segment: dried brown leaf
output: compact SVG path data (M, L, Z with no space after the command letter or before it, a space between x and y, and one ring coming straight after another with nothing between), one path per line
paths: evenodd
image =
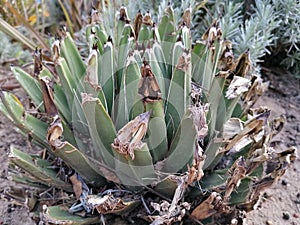
M119 20L124 21L126 23L130 23L130 19L129 19L126 7L122 6L119 11Z
M203 149L199 146L198 141L196 144L194 156L193 163L191 167L188 164L188 173L187 171L188 177L188 182L187 180L188 185L192 184L195 181L199 181L204 175L203 168L206 156L203 153Z
M135 38L137 41L139 32L140 31L143 20L143 16L142 16L141 12L138 12L135 18L133 28L134 28Z
M233 69L232 68L234 64L234 56L232 50L232 43L230 41L226 40L224 40L223 44L223 48L222 53L220 57L218 66L219 70L223 71L227 71L231 69Z
M247 92L251 84L250 80L246 78L238 76L234 76L233 79L230 84L226 92L226 93L225 97L229 99L233 99L239 96L243 93Z
M229 170L230 176L227 181L226 186L226 190L224 196L224 200L227 202L229 200L230 196L234 189L235 189L239 186L241 181L246 175L247 170L245 162L243 158L244 157L239 157L232 166Z
M127 213L137 207L138 204L140 204L140 201L135 201L137 200L131 201L124 201L123 199L114 197L112 194L107 194L102 197L95 195L89 195L87 198L87 206L92 209L96 209L100 214L108 214L112 213L117 214L122 214Z
M193 211L191 215L193 217L199 220L202 220L211 216L217 213L225 212L225 213L229 211L229 207L224 203L221 196L216 192L212 192L209 197L197 206Z
M219 24L218 20L215 20L211 26L211 27L207 29L207 31L203 34L202 39L207 43L210 48L213 47L214 42L222 37L222 32L219 26Z
M59 57L60 59L60 42L59 40L55 40L52 45L51 50L52 48L52 52L53 58L52 56L53 60L53 61L56 65L58 62Z
M98 67L96 64L95 66L96 62L98 56L97 56L98 54L96 49L93 49L89 55L88 60L88 65L86 70L86 74L84 78L84 81L88 83L94 90L96 90L100 89L100 87L98 83Z
M144 102L150 102L161 99L161 91L157 81L154 75L148 62L144 61L142 66L141 68L141 72L142 76L140 79L139 83L138 92L142 97Z
M241 55L240 56L235 64L235 66L232 72L233 72L233 75L243 77L245 77L248 73L250 69L251 65L250 57L250 53L248 49L246 52L245 52Z
M139 149L141 148L144 143L141 141L145 135L147 131L148 124L150 116L150 112L146 112L146 113L141 114L131 121L118 131L117 136L111 146L115 150L126 157L126 159L129 155L133 161L135 157L134 153L134 150Z
M47 131L47 139L48 141L51 146L56 147L60 145L61 143L60 138L62 135L63 131L63 127L61 121L61 120L58 116L58 115L53 118L53 122L50 125Z
M73 189L77 200L80 199L80 196L82 192L82 182L77 178L77 174L75 172L73 175L69 177L70 180L73 186Z

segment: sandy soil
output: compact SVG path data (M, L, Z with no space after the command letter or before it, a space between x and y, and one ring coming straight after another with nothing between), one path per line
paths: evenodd
M287 171L278 184L264 193L263 199L258 210L249 213L247 220L247 225L261 225L266 224L273 225L291 224L293 225L300 224L300 175L300 160L296 160L295 164ZM267 105L272 111L273 117L283 114L287 117L287 124L282 132L276 138L282 145L287 147L291 146L295 146L300 150L300 80L296 80L293 76L274 68L272 71L265 70L265 76L270 82L270 88L259 101L257 105ZM16 132L11 124L5 117L0 114L0 169L1 173L0 178L0 224L15 225L19 225L21 220L23 225L28 225L35 224L30 218L26 208L23 208L3 198L3 192L13 182L6 180L7 170L7 162L9 147L12 144L23 149L30 150L27 140Z

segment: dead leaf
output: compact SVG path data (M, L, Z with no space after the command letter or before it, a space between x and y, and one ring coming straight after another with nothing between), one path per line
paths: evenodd
M203 34L202 39L208 44L209 48L213 48L213 46L214 42L222 37L222 32L219 26L219 21L217 20L215 20L211 26L211 27L207 29L207 31Z
M190 71L191 67L191 56L189 52L188 51L184 51L182 55L180 56L176 65L176 69L179 70L184 71L182 72L188 73Z
M161 91L157 81L154 75L148 62L144 61L142 66L141 68L141 72L142 76L140 79L139 83L138 92L142 97L144 102L150 102L161 99Z
M202 142L208 133L208 125L206 119L207 114L209 107L208 103L203 106L200 104L198 104L194 106L189 107L192 114L193 123L197 132L197 135L198 141Z
M77 200L81 199L80 198L80 196L82 192L82 184L80 180L78 180L77 175L75 172L73 175L69 177L70 180L73 186L73 189Z
M247 92L251 84L249 79L238 76L234 76L233 79L230 84L226 92L226 93L225 97L229 99L233 99L239 96L243 93Z
M186 28L190 28L191 26L191 22L192 14L191 16L192 10L191 8L187 8L184 12L182 17L181 26L185 26L184 25L188 27Z
M50 125L47 131L47 139L50 145L54 147L56 147L60 145L61 141L60 140L61 135L62 137L63 132L63 128L60 117L57 114L55 117L54 115L53 121Z
M203 154L203 150L200 146L198 142L196 142L196 145L194 155L193 163L191 167L188 164L188 173L187 171L188 177L188 182L187 180L188 185L192 184L195 181L199 181L204 175L203 168L206 156Z
M54 41L51 48L52 48L52 53L53 57L52 58L54 63L57 64L60 57L60 42L58 39Z
M224 200L227 202L229 200L230 196L234 189L235 189L239 186L241 181L246 175L247 169L246 170L246 165L244 160L243 157L239 157L232 166L229 170L230 176L227 181L226 184L226 190L224 196Z
M92 209L96 209L100 214L108 214L112 213L122 215L129 212L130 211L137 207L140 203L141 202L137 200L127 201L122 200L124 199L114 197L112 194L107 194L102 197L100 196L94 195L90 195L87 197L87 201L86 203L88 207Z
M139 11L136 16L134 22L133 28L134 28L135 37L136 41L138 39L139 31L140 31L143 20L143 17L140 11Z
M222 47L223 47L222 53L220 57L218 67L220 71L228 71L228 70L232 69L234 62L234 56L232 50L232 43L228 40L224 40Z
M90 53L88 59L88 65L86 70L86 74L84 78L84 81L90 85L95 91L99 89L100 89L100 87L98 83L98 68L96 64L95 66L98 57L97 46L93 46L93 48Z
M190 204L186 202L183 202L179 203L180 201L183 197L185 191L188 185L187 180L188 182L188 177L187 175L183 175L181 176L173 176L172 179L176 180L177 186L177 187L171 203L167 202L168 201L162 200L160 204L151 202L152 207L159 213L159 215L149 216L147 216L147 220L148 218L152 223L150 224L154 225L159 224L164 224L168 225L178 221L181 221L182 219L190 208Z
M241 55L240 56L235 64L235 67L232 72L234 76L236 76L245 77L248 73L250 69L251 64L250 57L250 53L248 49L246 52L245 52Z
M130 23L130 19L129 19L126 7L122 6L119 11L119 20L124 21L126 23Z
M40 48L38 51L37 47L34 53L34 76L37 77L38 77L38 74L39 76L41 70L43 69L42 60L42 51Z
M144 24L152 27L153 26L153 22L151 18L151 14L148 12L143 16L142 23Z
M255 103L260 96L267 90L268 86L268 82L263 82L262 78L259 77L255 75L253 75L251 79L251 86L247 92L245 92L241 98L243 101L244 106L245 104L244 111L248 111Z
M126 157L126 159L129 155L133 161L135 157L134 153L134 150L141 149L141 148L144 143L141 141L145 135L147 131L149 119L150 117L150 112L146 112L146 113L141 114L131 121L118 131L117 136L111 146L115 150Z
M226 214L229 210L229 207L224 203L221 196L216 192L212 192L209 197L197 206L193 211L191 215L193 217L199 220L202 220L211 216L217 213L225 212Z

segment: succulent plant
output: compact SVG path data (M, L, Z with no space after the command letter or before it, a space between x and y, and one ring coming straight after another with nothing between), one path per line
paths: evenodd
M12 67L13 74L31 98L31 107L25 107L12 93L1 91L0 110L13 122L16 127L34 143L43 148L42 154L29 154L12 147L9 156L12 179L32 188L20 195L13 188L6 194L24 200L31 211L38 201L43 204L39 218L45 223L66 224L90 224L99 222L107 214L130 215L133 219L142 218L152 224L171 224L177 221L200 221L204 224L220 222L233 219L237 221L243 219L243 212L253 209L259 198L261 191L273 184L285 172L287 165L295 159L295 148L277 152L270 144L272 137L278 133L284 122L281 118L269 122L270 111L265 108L252 109L253 104L266 87L260 78L251 72L250 52L243 53L238 59L234 58L230 41L222 39L222 32L216 20L198 42L192 43L190 30L191 20L191 8L185 11L179 24L175 24L173 10L170 4L165 10L162 18L155 24L151 19L151 15L138 13L133 21L129 19L125 7L121 7L117 15L117 21L113 31L106 31L97 11L93 9L91 24L86 27L86 37L89 48L89 57L83 60L70 34L63 28L58 39L52 43L52 61L45 60L42 50L34 51L34 70L32 76L18 67ZM49 198L41 198L44 194L49 194Z

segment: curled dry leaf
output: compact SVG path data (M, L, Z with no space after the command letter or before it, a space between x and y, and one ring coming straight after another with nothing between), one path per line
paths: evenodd
M102 22L102 21L100 17L99 11L94 8L92 8L91 17L91 24L95 25L96 24L101 24Z
M60 138L62 135L63 131L63 127L61 121L61 120L57 114L54 118L53 116L53 121L50 125L47 131L47 139L50 145L56 148L56 147L60 146L61 143Z
M142 23L144 24L152 27L153 26L153 22L151 18L151 14L148 12L143 16Z
M58 39L54 41L51 48L52 50L52 52L53 58L52 58L54 63L57 64L60 57L60 42Z
M192 8L187 8L184 12L182 18L181 25L184 26L184 25L188 27L186 28L191 28L191 24L192 12Z
M228 40L224 40L223 44L223 48L222 53L220 57L218 67L220 71L227 71L231 69L233 67L234 63L234 56L232 50L232 43Z
M161 99L161 91L157 81L154 75L148 62L144 61L142 66L141 68L141 72L142 76L140 79L138 87L138 93L141 95L144 102L150 102Z
M144 143L141 140L145 135L147 131L148 124L150 116L150 112L146 112L146 113L141 114L131 121L118 131L117 136L111 146L115 150L126 157L126 159L129 155L133 161L135 157L134 153L134 150L138 149L142 149L141 148Z
M208 45L210 48L213 47L214 42L222 37L222 32L219 26L219 24L218 20L215 20L211 26L207 31L203 34L202 39L208 43Z
M246 52L245 52L241 55L240 56L235 64L234 68L232 72L234 76L236 76L245 77L248 73L250 69L251 64L250 57L250 53L248 49Z
M203 153L203 150L198 143L197 141L196 144L194 155L193 163L191 167L188 164L188 173L187 171L188 177L188 182L187 180L188 185L192 184L195 181L199 181L204 175L203 169L204 163L206 157Z
M250 80L246 78L238 76L234 76L233 79L230 84L226 92L226 93L225 97L229 99L233 99L241 95L242 93L247 92L251 84Z
M286 121L286 119L284 115L279 116L281 117L276 118L270 122L271 131L272 135L272 137L278 134L283 128Z
M203 106L200 104L198 104L194 106L189 107L192 115L193 123L197 132L197 137L199 141L203 141L203 140L208 133L208 125L206 119L206 115L208 111L209 106L210 105L206 104Z
M34 53L34 76L37 77L40 83L42 91L44 107L45 107L45 110L48 116L52 117L58 114L57 108L56 107L54 103L53 91L51 86L51 82L50 78L45 76L41 77L39 77L40 73L41 72L43 68L42 61L42 52L40 48L40 50L36 49Z
M98 55L97 50L97 46L93 46L93 48L90 53L88 59L88 65L86 70L86 74L84 80L86 82L95 90L99 89L100 87L98 84L98 67L96 63Z
M74 192L77 200L79 200L83 190L83 186L82 179L78 179L78 175L79 174L75 173L69 177L69 179L71 182L72 183Z
M216 192L212 192L209 197L197 206L193 211L191 215L192 216L197 219L200 220L202 220L211 216L217 213L221 213L221 212L225 213L229 212L229 208L223 201L221 195Z
M186 73L191 69L191 55L188 51L184 51L182 55L179 57L176 67L176 69L180 70Z
M259 180L256 181L251 184L251 189L248 195L247 200L245 203L240 205L239 208L243 209L247 211L253 210L260 197L261 193L263 193L263 191L271 186L279 180L285 172L290 164L297 158L296 153L297 148L293 147L278 153L273 152L272 156L272 160L268 162L268 166L266 172L267 173L264 177Z
M147 219L149 219L152 223L150 224L155 225L160 224L164 224L168 225L178 221L181 221L184 216L186 213L186 211L190 209L190 204L186 202L179 203L181 199L182 199L187 186L188 176L186 175L182 175L184 176L173 177L174 180L176 180L177 186L171 204L170 203L166 201L162 201L160 204L151 202L151 206L160 214L158 215L152 216L148 216Z
M262 78L259 77L255 75L251 77L251 86L247 92L245 92L241 98L243 101L243 105L244 103L245 107L244 111L248 111L255 103L260 96L266 91L268 87L268 83L267 82L263 82Z
M142 12L138 12L135 18L134 23L134 29L136 41L138 39L138 35L141 28L142 23L143 21L143 17L141 13Z
M96 209L100 214L108 214L112 213L117 214L123 214L127 213L132 210L140 204L140 201L135 200L129 201L124 201L123 199L114 197L112 194L107 194L102 197L95 195L91 195L87 196L87 201L86 203L88 207L92 209Z
M130 23L130 19L129 19L126 7L122 6L119 11L119 19L120 21L124 21L126 23Z
M237 152L239 151L248 144L256 140L257 142L257 135L261 137L260 131L261 132L262 132L269 116L271 111L267 110L253 117L249 116L250 118L244 125L242 130L232 138L229 142L225 147L224 151L226 152L230 150L232 152Z
M230 176L227 181L226 186L226 188L224 196L224 200L227 202L229 200L230 196L234 189L235 189L239 186L241 181L246 175L247 170L245 162L243 158L244 157L239 157L232 166L229 170Z

